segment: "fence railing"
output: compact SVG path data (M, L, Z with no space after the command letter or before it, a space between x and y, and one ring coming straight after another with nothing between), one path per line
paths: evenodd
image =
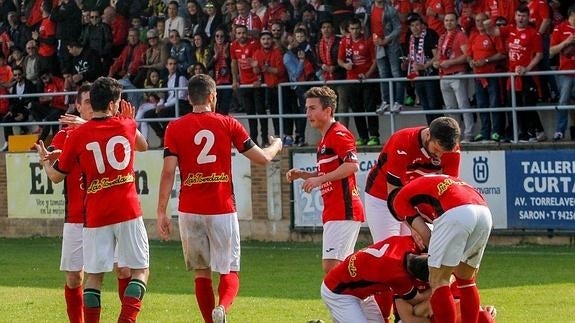
M575 110L575 105L539 105L518 107L515 88L515 79L520 76L514 73L490 73L486 74L458 74L446 76L424 76L411 80L404 77L398 78L387 78L356 80L315 81L279 83L278 88L278 114L255 115L233 114L238 119L248 119L279 118L279 129L275 129L279 135L284 134L284 118L306 118L305 112L293 114L284 114L283 97L283 88L287 86L310 86L379 83L387 83L389 88L390 102L395 102L393 87L396 82L413 82L430 80L451 79L498 78L509 78L510 90L504 92L511 96L511 106L503 106L491 108L450 109L416 110L404 109L400 111L385 111L383 115L389 116L389 126L391 133L396 131L397 119L402 116L433 114L455 114L485 112L511 112L513 135L513 142L518 142L519 129L517 111L535 110L540 111ZM15 98L61 96L74 96L77 92L50 92L52 93L16 94L0 95L0 98ZM575 70L553 70L551 71L537 71L527 73L523 76L540 76L575 75ZM176 98L179 91L188 91L184 86L175 88L124 89L124 93L136 93L156 91L161 92L176 91ZM37 121L26 121L24 122L0 122L0 127L17 126L52 125L59 122ZM374 116L381 115L374 112L352 112L348 113L335 113L335 117ZM178 117L178 101L176 101L175 118L144 118L136 120L146 122L169 121ZM217 89L232 89L232 85L219 85ZM239 88L253 88L249 85L243 85Z

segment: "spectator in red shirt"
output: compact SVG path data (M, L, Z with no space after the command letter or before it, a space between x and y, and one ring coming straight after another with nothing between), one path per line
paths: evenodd
M508 39L507 47L508 51L509 72L516 73L514 88L516 95L516 103L518 107L527 106L533 106L537 101L535 83L532 76L526 76L525 73L529 72L535 68L542 58L542 42L541 37L533 27L529 25L529 10L526 6L522 5L516 10L515 19L515 26L501 27L499 29L504 38ZM538 112L534 110L517 111L520 130L519 141L544 141L546 137ZM507 85L507 90L511 92L510 79ZM507 105L511 105L510 101Z
M559 70L575 70L575 3L568 8L568 15L567 19L555 28L552 35L550 51L551 57L559 55ZM557 76L560 86L559 106L565 106L571 104L575 98L575 76L571 74L558 74ZM570 110L569 114L566 110L561 109L556 112L556 120L555 133L553 139L554 141L563 140L568 123L567 115L570 114L571 118L571 123L570 132L571 140L575 140L575 111Z
M38 54L40 59L39 63L40 69L45 70L49 69L52 73L60 73L56 54L57 50L56 25L50 18L51 3L47 1L42 4L42 19L38 31L32 32L32 38L38 42Z
M278 103L278 84L281 82L285 82L288 80L283 62L283 53L279 48L275 47L271 32L264 30L260 35L260 47L255 51L252 65L254 72L262 75L266 87L265 91L267 104L266 105L269 109L271 114L279 114ZM279 118L272 118L275 136L279 137L280 132L279 122ZM284 103L291 99L284 96L282 96Z
M425 6L426 8L426 12L425 14L428 27L432 29L437 33L441 35L441 34L445 33L444 21L443 21L446 14L451 13L455 11L454 6L454 0L426 0Z
M497 68L497 64L501 61L505 60L505 47L500 37L489 35L485 28L484 23L488 18L485 13L481 13L475 16L475 23L477 31L472 33L469 38L469 42L467 55L469 64L477 76L475 80L475 92L478 108L493 108L501 106L499 94L500 89L498 78L483 78L480 74L498 72ZM505 125L505 113L494 113L484 112L480 113L481 125L480 133L474 137L474 141L487 141L491 140L498 141L503 137Z
M256 41L248 39L248 28L243 25L238 25L234 27L236 40L231 43L230 47L230 51L233 85L234 90L239 91L242 104L248 115L262 115L266 114L265 107L265 89L260 87L261 81L259 73L255 74L252 64L255 51L260 47ZM268 121L265 117L259 120L261 135L261 142L262 147L266 145L268 138ZM250 136L254 142L258 143L258 119L249 119Z
M374 83L361 83L362 80L373 77L373 74L377 66L376 61L374 44L371 38L364 38L361 31L361 23L359 19L353 17L349 24L350 37L344 38L340 43L338 54L338 64L346 70L346 79L359 81L351 84L347 84L344 89L348 102L353 112L374 112L376 109L376 103L374 97L375 88ZM354 120L358 134L357 145L379 145L379 121L377 117L355 116Z

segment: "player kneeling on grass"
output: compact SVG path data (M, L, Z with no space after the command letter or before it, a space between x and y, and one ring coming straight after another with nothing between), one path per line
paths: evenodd
M327 273L321 287L321 295L335 323L389 322L388 318L384 318L377 304L371 296L383 292L391 291L412 305L418 304L426 299L426 295L418 292L418 286L424 284L428 277L427 255L421 255L421 251L411 236L394 236L374 244L349 256L341 263Z
M429 281L432 291L430 302L432 311L437 322L456 323L456 307L450 287L450 277L454 273L461 296L461 317L464 322L478 322L480 299L475 279L492 227L492 216L484 198L475 188L455 177L444 175L426 175L410 182L398 190L393 191L388 198L390 212L400 221L406 221L418 232L429 247ZM432 233L424 221L435 225Z
M175 170L179 168L181 181L178 209L180 234L187 270L195 270L195 291L196 299L205 322L221 323L226 321L226 314L234 300L239 289L240 249L240 234L232 181L232 146L236 147L239 152L258 165L267 165L282 148L281 139L270 137L269 146L262 149L254 143L241 123L232 117L215 113L217 99L216 85L213 79L204 73L191 78L188 84L189 101L193 107L193 112L169 123L166 129L165 137L164 160L159 189L159 196L157 210L157 223L158 231L162 239L166 240L170 237L171 221L166 211L174 182ZM215 307L215 297L212 287L212 271L220 273L220 280L218 288L219 304Z
M54 164L50 161L47 150L42 141L36 144L41 163L51 181L55 183L60 182L77 167L81 170L86 184L85 215L83 234L84 269L86 273L85 289L83 294L85 323L99 322L101 309L100 292L105 272L113 271L116 251L118 267L130 267L131 279L122 297L122 308L117 322L135 322L141 306L141 302L146 290L149 262L149 247L138 197L136 190L133 163L135 150L142 151L147 149L145 138L140 134L133 116L134 110L130 104L121 100L121 85L112 78L100 77L94 83L90 91L90 96L93 112L93 118L70 133L65 142L62 152ZM122 115L118 115L121 106Z

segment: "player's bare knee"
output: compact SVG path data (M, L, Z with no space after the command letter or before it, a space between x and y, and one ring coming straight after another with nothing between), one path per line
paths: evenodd
M132 276L130 268L126 267L116 267L115 265L114 271L118 279L124 279L128 278Z
M196 269L194 270L195 276L195 278L204 278L211 279L212 275L212 273L211 268L206 268L202 269Z
M472 280L475 276L477 269L468 265L465 263L460 263L455 269L453 273L456 277L457 278L467 280Z
M442 266L441 268L437 268L431 267L429 269L429 283L433 290L434 290L442 286L448 286L450 283L450 278L452 271L450 268Z
M67 272L66 273L66 285L71 289L77 288L81 286L82 285L83 275L82 271L69 271Z

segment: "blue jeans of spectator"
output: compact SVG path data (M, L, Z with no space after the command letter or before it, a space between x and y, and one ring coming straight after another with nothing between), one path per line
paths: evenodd
M377 59L377 66L380 78L398 78L402 77L400 54L399 46L397 51L386 51L387 56ZM383 81L380 85L381 96L382 100L391 104L397 102L403 105L405 87L404 82L394 82L393 87L393 98L390 98L389 83Z
M477 79L475 81L475 93L478 108L494 108L499 106L499 83L497 78L487 78L487 87L484 87L481 80ZM480 133L485 139L489 139L492 133L504 134L505 114L497 112L481 112L480 114L481 126Z
M424 81L415 81L415 90L420 100L423 110L441 110L441 92L438 80L426 80ZM442 116L439 114L426 114L425 116L428 125L436 118Z
M557 77L560 88L559 105L561 106L570 104L570 100L575 97L575 77L566 75L558 75ZM555 131L564 134L567 128L568 122L568 110L556 110L556 122Z

